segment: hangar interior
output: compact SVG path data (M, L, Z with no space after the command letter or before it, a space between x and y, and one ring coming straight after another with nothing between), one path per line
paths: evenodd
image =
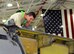
M24 52L27 52L24 54L74 54L74 39L65 38L59 37L61 36L56 35L53 33L54 34L49 34L45 33L45 28L44 24L43 17L44 16L42 12L42 9L46 9L46 12L45 10L44 14L49 10L59 10L70 9L74 9L74 0L0 0L0 23L4 23L7 19L8 20L11 15L15 13L18 9L22 9L25 10L26 13L31 11L35 12L36 16L35 20L31 23L32 29L33 30L24 30L20 29L15 32L18 34L20 42L21 42Z
M18 11L17 3L18 1L20 8L20 9L24 9L27 13L28 9L30 11L38 12L36 20L32 22L32 26L35 28L36 27L38 28L34 30L38 30L43 32L44 31L42 19L40 16L42 12L41 13L41 9L47 9L48 9L48 8L52 10L57 9L73 9L74 8L73 3L74 5L74 0L0 0L0 22L1 22L8 19L12 14L16 12L17 9ZM6 5L11 3L12 5L11 6L13 7L9 7ZM32 7L31 5L32 2ZM31 7L30 8L30 6L31 6ZM41 8L41 7L42 7L43 8ZM41 27L41 28L40 29L40 27Z

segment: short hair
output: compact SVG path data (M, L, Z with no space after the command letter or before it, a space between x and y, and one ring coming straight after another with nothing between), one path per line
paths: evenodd
M36 18L36 14L34 12L25 13L28 15L32 15L34 18L35 19Z
M34 18L35 19L36 18L36 14L34 12L25 13L28 15L32 15ZM22 12L26 12L23 10L20 10L16 11L16 13Z
M16 13L21 12L26 12L23 10L17 10Z

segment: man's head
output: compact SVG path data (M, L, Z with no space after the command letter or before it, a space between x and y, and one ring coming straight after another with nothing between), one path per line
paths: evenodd
M24 17L27 21L26 26L28 27L33 20L34 20L36 16L34 12L28 12L30 13L26 13Z
M26 13L24 17L26 19L29 21L32 20L34 20L36 16L34 12L28 12L30 13Z
M24 18L29 21L30 20L36 19L35 18L36 16L34 12L28 12L30 13L25 13ZM26 11L22 10L19 10L17 11L16 12L16 13L21 12L21 13Z

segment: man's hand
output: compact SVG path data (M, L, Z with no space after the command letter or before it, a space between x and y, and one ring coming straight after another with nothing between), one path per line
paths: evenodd
M25 26L28 27L31 23L33 20L31 20L27 22Z

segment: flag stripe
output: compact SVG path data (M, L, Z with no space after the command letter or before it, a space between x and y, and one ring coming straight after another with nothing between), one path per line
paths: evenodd
M73 40L74 38L74 32L73 21L73 15L72 17L73 12L72 14L72 9L70 9L70 13L71 23L72 35Z
M68 27L69 33L69 39L70 37L72 40L72 35L71 24L70 12L69 8L68 10L67 8L67 17L68 21L67 19L68 23Z
M67 36L66 31L65 21L64 12L65 11L61 10L62 18L62 22L63 26L62 24L63 28L63 37L66 37Z
M69 38L69 33L68 26L67 15L67 10L64 10L64 14L65 20L66 30L67 38Z

